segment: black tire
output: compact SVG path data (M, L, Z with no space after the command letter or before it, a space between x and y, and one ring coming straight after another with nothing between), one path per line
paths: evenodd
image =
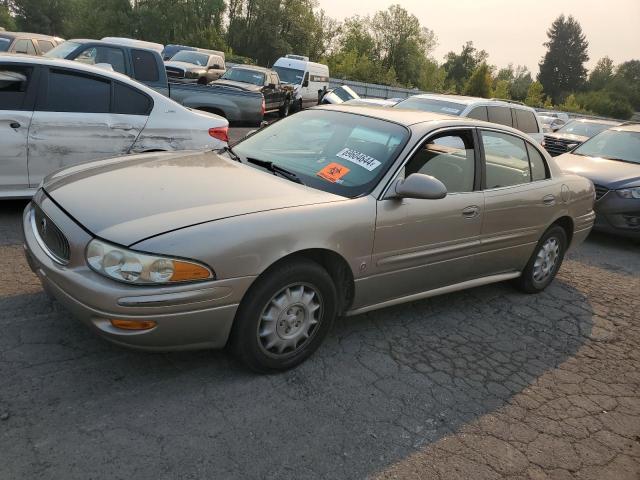
M281 264L266 272L250 289L245 295L237 312L231 335L230 345L239 359L252 370L262 373L282 371L295 367L312 355L322 342L330 330L337 314L338 301L335 284L325 269L313 261L299 259ZM290 335L298 335L306 328L310 329L304 333L308 335L292 348L278 352L279 347L288 342L297 342L296 338L284 338L291 332L284 330L289 327L298 329ZM312 291L316 293L315 299L320 306L311 314L299 306L303 303L304 291L308 298ZM273 301L280 298L284 291L308 286L309 291L303 289L298 303L292 303L294 295L286 296L287 301L280 303ZM291 309L304 310L302 314L302 327L291 323ZM307 327L309 316L313 316L318 321L313 326ZM269 347L271 342L280 342L273 346ZM294 320L300 312L294 313ZM272 321L264 321L271 316Z
M568 243L566 231L561 227L556 225L549 228L543 235L539 241L521 276L515 282L517 287L524 292L529 293L540 293L552 282L561 266L567 247ZM557 246L557 254L555 254L553 264L549 266L549 259L544 254L543 250L545 247L553 249L554 241ZM536 261L539 261L540 265L536 265ZM541 254L542 259L538 258Z
M290 107L290 99L286 98L284 103L282 107L280 107L279 112L279 116L280 118L284 118L288 116L289 115Z

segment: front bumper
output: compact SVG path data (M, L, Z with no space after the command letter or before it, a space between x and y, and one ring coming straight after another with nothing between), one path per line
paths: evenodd
M594 228L596 230L636 239L640 239L640 199L626 199L621 197L614 191L609 191L596 202L594 208L596 212L596 218Z
M246 277L172 286L133 286L113 281L94 272L84 262L84 249L92 237L62 211L40 190L33 199L69 240L71 254L68 264L62 265L51 258L42 247L31 225L32 204L27 205L23 215L24 246L27 259L32 269L39 277L45 290L53 296L75 316L102 337L112 342L137 349L166 351L205 348L221 348L226 344L240 300L251 284L255 277ZM136 331L126 330L114 327L111 323L111 319L134 320L151 320L157 323L152 329Z

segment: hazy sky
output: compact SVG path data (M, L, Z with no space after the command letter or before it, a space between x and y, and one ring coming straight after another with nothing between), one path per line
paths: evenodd
M616 64L633 58L640 59L640 0L449 0L402 0L398 1L380 0L319 0L320 7L325 9L331 16L340 20L353 14L368 15L397 3L418 17L422 25L435 31L439 41L434 55L440 63L447 52L453 50L459 52L464 42L472 40L475 46L489 52L489 63L502 67L510 63L527 65L534 73L538 73L538 63L545 52L546 31L558 14L573 15L580 23L589 43L589 57L588 68L592 67L599 58L606 55L610 56Z

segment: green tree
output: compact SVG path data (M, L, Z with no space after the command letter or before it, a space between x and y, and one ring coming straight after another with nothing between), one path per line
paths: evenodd
M510 83L506 80L498 80L495 84L493 95L494 97L504 99L510 99Z
M75 0L8 0L7 6L14 16L18 29L25 31L40 33L58 36L67 36L68 29L75 5Z
M464 92L467 95L488 98L492 96L492 81L490 67L485 63L481 63L474 71L465 85Z
M559 106L560 110L567 112L578 113L590 113L583 108L578 102L574 94L571 94L566 97L564 102Z
M527 95L524 102L527 105L533 107L543 107L545 103L545 98L542 84L536 81L531 83L528 89Z
M100 38L107 36L132 36L134 24L132 3L128 0L79 0L76 4L77 14L69 19L69 37Z
M569 92L578 90L585 82L587 75L587 71L584 64L589 58L587 53L588 43L579 23L572 16L566 17L562 14L552 23L551 28L547 31L548 41L544 44L548 49L543 60L539 65L540 69L538 80L543 86L546 92L556 104Z
M10 14L8 5L0 4L0 27L2 27L8 31L12 31L16 29L16 23L14 19Z
M460 55L450 51L445 57L445 63L442 65L446 73L446 81L447 87L452 89L457 93L461 93L472 74L480 64L487 60L488 54L483 50L478 51L473 45L473 42L470 41L463 45Z
M585 109L596 114L621 119L627 119L631 118L633 111L627 98L616 93L603 90L592 91L581 93L576 95L576 102Z
M607 55L599 60L589 76L588 87L592 90L601 90L610 82L614 74L614 65L612 60Z

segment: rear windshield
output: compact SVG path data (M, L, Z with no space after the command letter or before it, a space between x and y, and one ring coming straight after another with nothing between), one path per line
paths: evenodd
M232 68L224 73L221 78L226 80L235 81L243 83L247 83L261 86L264 85L265 79L264 73L258 71L246 69L238 68Z
M11 39L10 39L6 37L0 37L0 52L7 52L11 44Z
M454 102L450 102L441 100L410 97L407 99L400 102L393 107L398 108L416 110L459 116L465 108L466 105Z
M606 130L588 140L572 152L577 155L597 157L640 164L640 132L610 130Z
M347 197L355 197L370 192L395 160L409 137L409 131L401 125L378 119L344 112L324 110L307 110L279 121L249 137L233 149L249 166L249 159L271 162L294 173L308 186Z
M65 59L70 54L78 48L81 44L74 42L70 41L66 41L50 50L44 54L45 57L58 58Z
M603 124L588 122L573 121L568 123L557 131L557 133L565 133L572 134L580 136L591 137L603 131L613 127L615 125L607 124Z
M171 59L171 61L179 61L196 65L201 66L206 66L209 59L209 55L197 52L185 50L183 50L176 53Z

